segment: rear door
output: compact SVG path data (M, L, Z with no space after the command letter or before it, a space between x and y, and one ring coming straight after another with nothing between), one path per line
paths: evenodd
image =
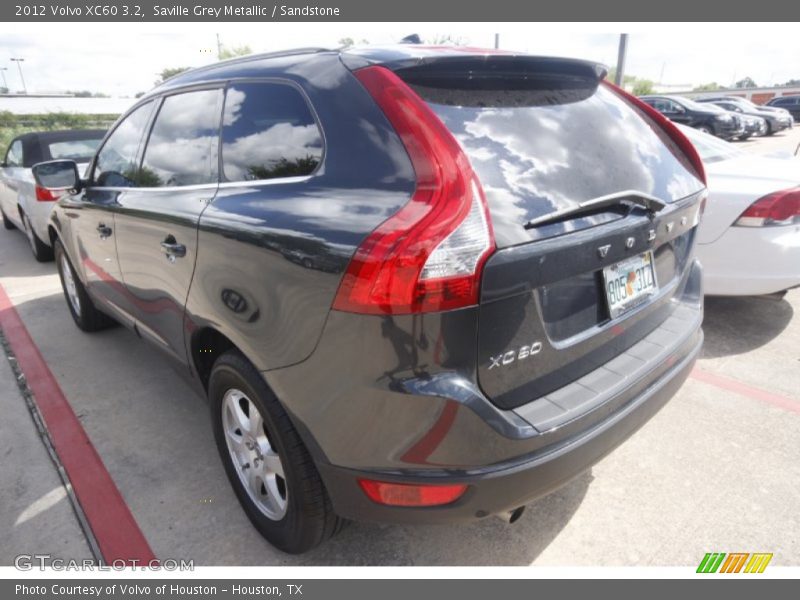
M138 186L119 198L115 207L115 233L119 263L125 287L131 300L131 311L141 335L151 340L170 355L182 362L186 360L183 336L183 316L186 298L193 273L197 249L197 229L200 215L216 194L218 186L218 151L222 96L220 87L180 92L165 97L158 108L136 176Z
M615 357L657 327L668 315L689 261L704 186L676 145L661 128L589 72L583 72L566 62L562 70L552 65L489 70L477 62L468 69L425 67L397 71L428 103L462 145L484 188L498 249L484 267L478 338L479 382L486 395L501 408L514 408L548 394ZM583 204L612 199L595 210L580 209ZM652 200L653 210L642 208Z

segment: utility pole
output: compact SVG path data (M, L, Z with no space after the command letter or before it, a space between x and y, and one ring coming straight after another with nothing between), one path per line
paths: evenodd
M494 38L494 47L495 49L499 49L499 40L500 38L499 33L495 33Z
M616 70L615 83L617 86L622 87L624 79L624 71L626 56L628 34L624 33L620 35L618 57Z
M5 75L5 71L8 71L7 67L4 67L0 68L0 75L2 75L3 85L3 86L7 91L7 93L10 93L10 89L8 87L7 81Z
M22 71L21 64L26 59L22 58L11 58L10 60L17 63L18 68L23 88L25 95L27 95L27 90L24 78Z

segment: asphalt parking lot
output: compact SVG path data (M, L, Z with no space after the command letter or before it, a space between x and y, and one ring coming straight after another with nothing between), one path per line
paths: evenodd
M157 558L193 559L199 565L697 565L706 552L774 552L773 565L800 565L800 347L800 288L781 298L707 298L704 328L707 342L693 375L666 408L614 453L559 491L532 504L518 522L509 526L494 517L469 526L407 527L353 523L329 543L304 556L290 557L275 550L254 531L232 493L215 449L206 407L153 349L121 327L90 335L82 334L70 320L53 263L35 263L22 233L0 231L0 283L102 460ZM15 554L41 552L64 558L89 558L91 551L56 470L47 453L6 360L0 360L0 395L5 419L0 420L0 531L5 542L0 550L0 565L12 564ZM749 151L793 150L800 141L800 126L771 138L738 143Z

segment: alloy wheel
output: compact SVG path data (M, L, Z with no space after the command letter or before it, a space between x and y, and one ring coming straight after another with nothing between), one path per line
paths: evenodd
M240 389L229 389L224 395L222 403L222 421L224 434L231 461L248 496L264 515L272 520L279 521L286 514L288 503L288 491L283 464L267 433L263 417L256 406Z

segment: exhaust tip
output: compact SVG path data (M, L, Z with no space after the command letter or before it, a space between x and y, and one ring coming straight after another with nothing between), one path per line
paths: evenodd
M521 517L525 510L525 506L521 506L513 510L500 513L495 515L501 519L505 522L509 524L513 524Z

